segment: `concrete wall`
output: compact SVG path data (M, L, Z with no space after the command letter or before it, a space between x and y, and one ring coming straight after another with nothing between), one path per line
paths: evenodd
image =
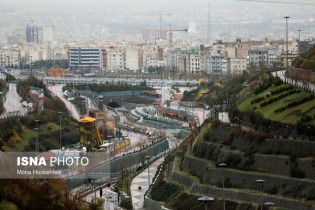
M291 199L272 196L266 194L262 194L258 192L249 192L230 189L225 189L225 197L227 200L231 200L250 203L259 203L261 199L263 203L264 202L271 202L275 203L275 206L289 209L300 210L315 210L315 206L309 205L301 202L297 200L291 200ZM190 178L186 176L173 172L171 180L176 183L190 188L190 193L196 193L213 197L221 199L223 198L223 192L221 188L210 186L204 186L197 184Z

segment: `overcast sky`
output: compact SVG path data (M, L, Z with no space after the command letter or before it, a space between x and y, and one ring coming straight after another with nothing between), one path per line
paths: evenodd
M285 2L283 3L272 3L249 1L227 0L119 0L115 0L111 1L107 0L1 0L0 28L4 29L8 27L8 23L10 23L10 30L24 26L32 21L36 24L43 25L53 25L58 29L66 31L70 28L81 27L87 27L90 32L95 28L103 28L112 29L119 28L130 29L159 28L159 13L171 13L171 16L163 16L162 21L163 28L169 27L170 23L173 28L186 28L191 21L195 21L197 30L202 31L207 30L208 8L210 2L210 13L213 30L230 30L230 28L241 28L248 27L249 29L253 27L250 23L264 22L267 28L274 24L284 24L284 16L290 16L291 30L303 29L304 31L313 26L315 3L310 0L270 0L276 2ZM292 2L313 3L312 5L287 4ZM224 28L224 24L229 26ZM257 28L262 28L258 24Z

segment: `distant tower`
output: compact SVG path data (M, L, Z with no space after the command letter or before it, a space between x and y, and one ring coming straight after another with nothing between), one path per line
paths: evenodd
M196 33L197 32L196 27L196 23L192 21L190 22L189 23L188 31L186 32L191 33Z

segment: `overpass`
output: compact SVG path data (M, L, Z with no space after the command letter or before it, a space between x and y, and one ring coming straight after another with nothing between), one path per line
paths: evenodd
M197 85L199 81L195 80L181 79L170 80L166 79L139 79L131 78L127 79L123 78L101 78L97 77L93 78L77 77L36 77L39 79L47 83L48 84L76 84L74 85L81 84L91 84L112 83L116 84L119 83L126 83L132 85L139 85L145 81L148 86L162 86L183 85L181 86L190 85ZM28 77L27 76L23 76L17 75L19 76L15 76L17 80L24 80Z

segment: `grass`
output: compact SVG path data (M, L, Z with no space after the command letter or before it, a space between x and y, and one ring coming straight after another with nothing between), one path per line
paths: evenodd
M246 112L251 111L255 111L261 114L266 118L275 121L279 121L281 122L294 124L300 119L303 114L307 114L311 116L315 116L315 99L296 106L290 108L278 113L275 113L274 110L291 102L308 95L309 93L303 90L299 93L295 93L288 96L272 103L264 107L260 107L260 103L252 104L251 103L252 100L259 97L267 94L276 89L286 85L282 85L277 87L272 87L257 95L253 94L245 100L239 104L238 109L241 111ZM315 124L315 119L310 123ZM275 96L270 96L273 97Z

